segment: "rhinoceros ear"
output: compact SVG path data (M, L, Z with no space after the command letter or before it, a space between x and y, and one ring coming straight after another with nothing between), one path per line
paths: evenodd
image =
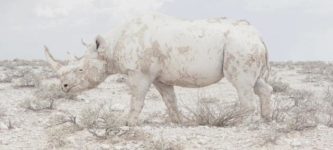
M49 51L49 50L45 45L44 48L45 48L44 50L47 61L55 71L59 70L62 66L62 64L56 60L54 58Z
M107 47L107 43L105 39L100 35L99 34L96 38L95 43L96 41L96 48L97 52L99 49L103 49Z

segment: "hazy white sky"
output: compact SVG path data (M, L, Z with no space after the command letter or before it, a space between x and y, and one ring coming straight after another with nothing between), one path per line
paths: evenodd
M117 22L134 14L138 14L150 11L158 11L170 15L190 19L198 19L225 16L229 18L240 19L246 19L256 26L261 33L268 46L272 60L333 60L333 0L28 0L0 0L0 59L11 59L15 58L34 59L43 59L43 45L47 44L57 58L66 58L66 52L69 51L80 56L85 50L80 41L82 37L89 43L98 34L103 34L108 33Z

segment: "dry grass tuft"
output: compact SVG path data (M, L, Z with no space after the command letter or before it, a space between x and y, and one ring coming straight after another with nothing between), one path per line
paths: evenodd
M247 112L243 111L241 111L239 107L235 104L230 105L226 104L210 104L200 101L199 101L195 110L188 108L187 109L191 114L191 118L187 118L192 122L197 125L204 125L222 127L233 126L241 122L242 118L246 116Z
M39 99L63 99L61 98L68 99L75 99L76 97L76 95L72 94L68 94L63 92L60 87L59 82L56 80L43 80L39 86L38 86L37 90L35 90L34 96L38 98Z
M258 141L260 146L263 147L267 146L268 145L276 145L278 144L278 140L280 139L283 134L284 133L282 133L278 131L274 128L270 128L272 129L267 130L261 135L259 137L259 141Z
M77 122L77 117L75 115L68 113L64 113L62 114L58 114L51 116L48 122L49 125L47 126L48 128L51 127L62 125L68 123L72 124L73 125L79 126Z
M39 80L37 76L35 74L31 73L26 73L28 74L24 74L21 78L17 78L12 80L13 84L13 85L15 88L30 87L34 87L38 86L39 82Z
M276 93L283 93L287 92L290 88L290 85L289 84L284 82L280 80L270 80L269 83L273 88L273 92Z
M301 131L306 129L313 128L317 126L318 122L316 115L318 108L312 92L304 90L290 90L287 95L280 95L275 98L275 108L273 112L273 120L274 120L278 123L286 125L284 129L281 129L287 132L296 130L297 131Z
M0 119L1 119L6 116L7 112L7 109L1 105L0 106Z
M329 105L333 107L333 91L329 86L325 91L325 95L323 99L323 100L329 104Z
M327 122L326 123L327 126L333 128L333 110L329 110L331 111L328 111L329 118Z
M23 107L30 110L37 111L48 109L54 109L56 100L64 98L67 99L75 99L75 95L67 94L63 92L58 84L58 82L47 82L47 84L42 81L41 81L37 89L36 88L33 94L33 97L25 100L21 105Z
M328 116L327 120L323 123L329 127L333 127L333 89L332 91L330 87L328 87L324 92L323 102L322 102L321 106L318 107L322 108L320 110L322 114L320 114L321 116L325 115Z
M314 95L313 92L308 91L304 90L293 90L290 94L290 98L294 101L294 105L290 112L294 115L293 120L292 118L288 125L290 127L289 128L294 130L301 131L305 129L312 128L316 127L318 123L316 116L316 114L319 108L316 107L318 106L315 102L317 101L314 99Z
M66 139L66 137L78 131L84 130L83 129L77 122L77 117L69 113L59 113L61 114L56 114L50 117L49 121L48 122L47 130L48 136L48 143L49 147L51 147L55 149L57 148L64 147L68 142Z
M8 83L12 81L12 79L8 74L7 72L2 72L4 73L0 73L0 83Z
M20 105L20 106L29 110L36 111L38 111L48 109L54 109L55 105L55 100L53 99L46 100L34 99L27 99L23 101Z
M55 126L47 129L48 141L48 147L53 149L57 149L61 147L65 147L64 146L69 143L68 142L66 138L67 137L73 133L77 132L78 131L83 130L78 126L74 125L70 123L66 123L59 126Z
M89 107L82 110L80 115L79 117L81 126L86 129L93 135L97 137L102 139L106 139L111 136L122 134L122 131L120 127L124 124L124 121L118 116L121 116L122 112L112 110L110 105L100 104L102 105L100 105L96 107Z
M333 80L333 75L332 77L333 71L333 64L331 63L320 61L314 61L310 62L299 62L298 65L300 69L297 72L301 74L305 74L306 76L304 80L306 82L312 82L327 81L332 82Z
M166 141L162 136L159 140L155 140L149 141L145 143L145 149L148 150L183 150L184 148L184 146L178 143Z
M0 106L0 130L3 129L14 129L14 126L12 121L11 118L10 119L7 115L7 109L1 105Z
M282 81L280 77L279 79L276 75L276 72L273 72L269 80L269 84L272 86L274 94L275 93L284 93L288 92L289 89L290 91L290 85L287 83Z
M54 148L58 148L66 146L69 142L66 138L78 131L87 131L93 136L101 140L112 139L112 142L116 142L120 140L126 140L124 139L133 140L137 140L139 137L141 140L145 140L145 134L122 126L124 124L119 115L122 112L112 110L110 105L100 104L101 105L87 107L83 109L77 116L69 113L62 113L51 116L47 126L49 133L48 137L49 145Z

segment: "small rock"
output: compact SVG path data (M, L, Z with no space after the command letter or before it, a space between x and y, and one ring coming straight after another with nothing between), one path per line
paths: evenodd
M3 122L0 122L0 130L8 130L8 126Z
M130 130L130 127L126 126L122 126L124 127L120 127L120 129L126 131Z
M117 83L122 83L126 82L126 78L124 77L120 77L117 79L116 80Z
M204 145L208 142L207 141L206 139L199 139L198 144Z
M110 149L110 145L105 144L101 144L100 146L101 150L109 150Z
M299 147L303 144L298 140L293 140L290 144L291 146L295 147Z
M324 125L319 124L318 126L317 124L317 129L322 130L328 129L328 127Z
M117 104L115 104L111 106L111 109L116 111L120 111L125 109L125 106L123 105Z
M1 73L0 76L0 82L11 82L12 79L11 79L9 75L5 73Z

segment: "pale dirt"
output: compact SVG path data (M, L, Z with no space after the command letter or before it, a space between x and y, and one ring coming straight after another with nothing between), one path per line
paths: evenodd
M169 123L164 103L153 86L146 97L144 110L140 116L140 124L132 129L151 135L147 137L128 139L118 139L118 142L113 139L105 140L99 140L85 130L76 132L66 137L67 143L65 146L57 149L143 149L147 140L163 139L163 140L182 145L184 149L196 149L200 150L205 149L277 149L332 149L333 145L333 128L326 127L325 125L320 125L314 129L310 129L302 132L295 131L281 135L275 142L267 143L265 142L271 133L271 126L266 124L261 124L256 127L246 127L242 126L234 127L224 127L188 126ZM20 105L26 98L32 98L33 88L13 88L11 83L0 83L0 109L4 109L6 113L0 122L4 126L10 120L13 125L13 129L6 129L5 127L0 129L0 150L21 149L49 149L47 128L50 117L63 112L69 112L77 116L83 108L98 104L112 104L113 109L122 110L127 112L129 107L130 97L126 83L115 82L120 77L116 75L109 78L96 89L85 92L79 95L77 100L70 100L62 99L56 101L56 108L53 110L44 110L37 112L24 109ZM176 91L179 106L183 112L187 112L184 107L196 108L195 107L199 99L208 98L212 103L229 102L237 101L237 96L234 88L224 79L218 83L204 88L196 89L191 89L176 87ZM319 84L303 82L305 75L299 74L294 70L286 68L279 69L273 68L277 72L277 76L281 77L283 81L288 82L294 88L301 89L305 88L314 91L319 95L331 84L324 82Z

